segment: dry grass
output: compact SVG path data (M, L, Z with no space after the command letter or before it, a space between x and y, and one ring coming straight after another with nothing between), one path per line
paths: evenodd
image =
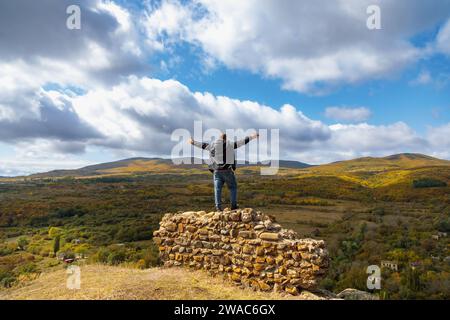
M434 174L441 178L445 178L445 174L441 173L447 171L450 165L450 161L438 159L422 155L412 154L401 154L383 158L372 158L370 157L332 163L315 167L308 168L300 170L299 178L305 178L325 176L335 177L370 188L375 188L384 187L403 182L408 182L416 175L427 170L427 175Z
M331 204L328 206L299 206L295 205L291 206L281 205L274 205L264 208L264 213L273 215L276 217L276 221L281 224L285 228L292 229L302 236L306 236L318 227L310 223L328 224L333 223L341 219L345 213L352 211L358 211L364 209L359 203L351 201L341 201L327 200Z
M239 300L243 299L256 300L267 299L271 300L294 299L311 300L320 298L308 292L304 292L296 297L274 293L255 292L250 289L241 289L218 277L214 279L201 271L191 271L179 268L156 268L141 270L100 265L87 265L81 267L81 290L70 290L66 288L67 276L64 269L48 273L44 273L37 279L15 288L0 291L0 299L5 300L16 299L23 300L98 300L168 300L175 299L198 300L212 299Z

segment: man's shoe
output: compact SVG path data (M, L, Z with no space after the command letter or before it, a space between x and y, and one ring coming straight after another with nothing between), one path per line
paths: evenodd
M216 211L223 211L223 210L221 206L216 206Z
M235 210L239 209L239 206L237 205L235 206L231 206L231 210Z

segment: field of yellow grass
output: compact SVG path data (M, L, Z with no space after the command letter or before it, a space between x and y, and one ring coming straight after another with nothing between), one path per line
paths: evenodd
M35 280L26 282L18 287L0 290L0 300L88 300L164 300L179 299L194 300L211 299L240 300L246 299L251 300L278 300L289 299L314 300L322 298L305 291L300 296L294 297L287 294L256 292L250 289L241 289L226 281L221 278L213 278L201 271L193 271L177 268L154 268L145 270L99 265L86 265L81 267L81 289L67 289L66 283L68 276L65 269L44 273Z
M374 188L384 187L404 182L409 183L415 178L424 175L430 177L436 176L441 179L450 168L450 161L438 159L423 155L411 154L401 154L382 158L377 158L369 157L337 162L301 170L298 178L324 177L337 177L345 181L351 182L365 187Z

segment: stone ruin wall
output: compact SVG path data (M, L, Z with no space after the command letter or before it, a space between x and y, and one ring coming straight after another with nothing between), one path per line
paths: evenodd
M222 275L237 284L263 291L282 291L297 295L302 289L315 289L327 270L329 261L327 251L323 240L299 239L295 231L283 229L272 217L248 208L240 210L226 210L222 212L187 212L175 214L168 213L162 219L159 230L154 232L153 238L159 249L161 258L165 266L181 266L206 270L213 275Z

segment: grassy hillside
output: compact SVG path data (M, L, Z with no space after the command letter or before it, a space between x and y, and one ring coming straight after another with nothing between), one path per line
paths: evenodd
M309 178L332 177L366 187L373 188L385 187L398 184L412 184L415 180L431 178L447 185L450 181L450 161L438 159L429 156L418 154L409 154L405 153L381 158L368 157L316 166L311 166L302 162L292 161L280 161L280 170L279 175L286 176L296 176L300 178ZM207 175L206 165L194 164L194 159L183 159L193 164L174 165L170 159L150 158L133 158L90 166L73 170L57 170L45 173L34 174L27 177L9 178L0 179L7 183L22 180L49 179L57 179L70 177L75 178L81 178L118 177L150 174ZM255 174L259 172L260 165L240 165L240 171L246 174Z
M19 287L0 290L0 299L24 299L53 300L62 299L76 300L80 299L87 300L95 299L110 300L164 300L168 299L199 300L209 299L244 300L264 300L289 299L310 300L323 299L318 296L305 291L299 296L295 297L286 294L255 292L250 289L239 289L230 283L219 278L212 278L208 276L204 272L187 270L175 268L168 269L160 268L153 268L145 270L98 265L81 266L81 288L77 290L70 290L66 288L67 275L64 269L43 273L38 278Z
M438 159L425 155L404 153L381 158L368 157L316 166L311 166L301 162L280 160L280 167L279 176L296 176L301 179L320 178L315 180L318 184L323 177L330 177L350 183L369 188L383 188L398 184L401 189L405 185L413 185L415 180L428 179L434 179L437 185L444 186L450 184L450 161ZM2 182L29 181L40 179L84 178L82 179L125 177L141 175L165 175L169 174L180 175L209 175L205 164L194 164L194 159L183 159L193 164L174 165L170 159L150 158L133 158L90 166L73 170L57 170L45 173L34 174L27 177L7 178L0 179ZM259 174L260 165L240 165L239 171L245 174Z
M62 178L66 177L85 178L112 176L117 176L141 174L158 174L162 173L181 174L188 174L205 173L207 165L203 163L201 159L191 158L181 158L177 160L183 160L183 164L175 165L171 159L153 158L133 158L88 166L79 169L67 170L58 170L42 173L33 174L27 177L7 178L2 178L10 181L27 179L54 178ZM279 160L279 166L284 169L298 169L312 167L305 163L295 161ZM251 172L256 172L262 166L267 164L243 164L239 166Z
M314 171L329 171L338 173L347 172L357 172L361 171L366 172L377 172L401 169L408 169L421 167L440 166L450 166L450 161L443 160L420 154L412 154L404 153L380 158L372 157L365 157L352 160L335 162L330 164L317 167L314 168Z
M374 188L383 187L408 182L412 183L415 179L420 179L424 177L432 177L435 179L440 179L446 183L450 182L450 161L438 159L424 155L416 154L400 154L382 158L366 157L353 160L337 162L325 165L313 167L303 170L299 176L301 178L309 177L332 176L367 187Z

